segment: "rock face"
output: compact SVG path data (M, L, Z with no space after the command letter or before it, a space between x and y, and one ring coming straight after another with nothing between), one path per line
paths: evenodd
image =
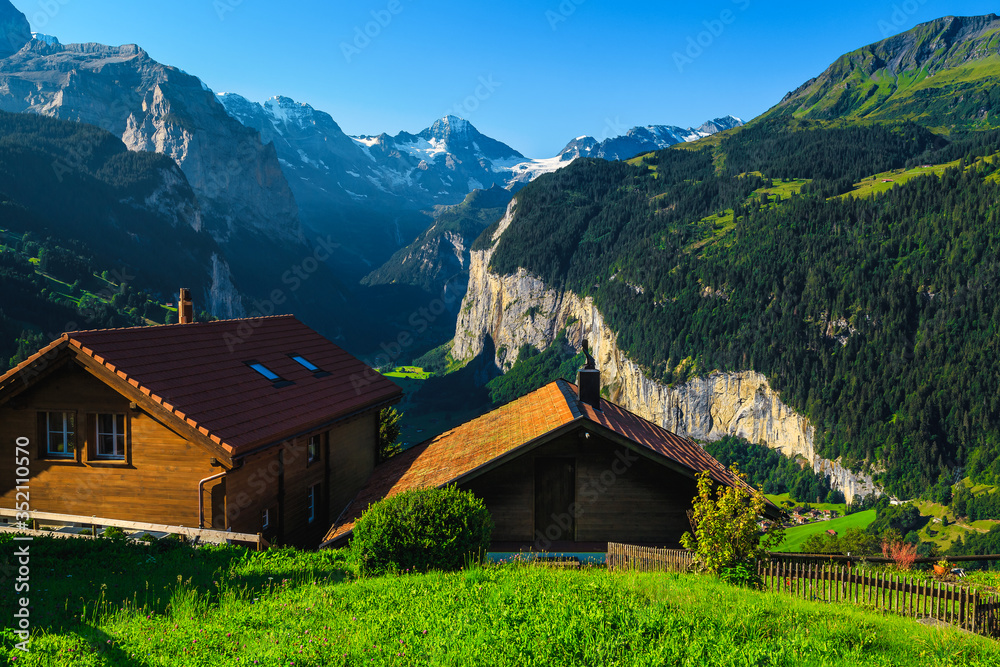
M0 0L0 58L5 58L17 52L27 44L32 38L29 22L23 13L19 11L7 0Z
M880 493L870 476L852 472L838 462L819 458L814 449L815 427L784 403L762 375L755 372L717 373L669 387L647 378L641 369L618 347L617 339L590 298L583 299L572 293L553 290L523 269L512 275L499 276L488 269L493 249L472 252L469 287L459 316L452 354L457 359L470 359L482 353L489 337L495 346L497 366L506 371L514 364L519 347L527 343L544 350L565 327L570 342L578 346L587 338L611 399L637 414L672 431L697 440L712 441L727 435L739 436L753 442L763 442L789 456L802 456L815 470L829 477L833 488L842 490L849 501L858 496ZM493 248L514 217L517 200L513 201L493 238Z
M30 112L96 125L121 138L130 150L157 152L169 156L180 165L197 196L211 234L222 241L241 229L249 229L272 238L294 239L299 236L298 209L272 146L263 144L258 133L232 119L198 78L152 60L146 52L134 45L115 47L92 44L62 45L33 39L22 49L0 60L0 109L15 112Z

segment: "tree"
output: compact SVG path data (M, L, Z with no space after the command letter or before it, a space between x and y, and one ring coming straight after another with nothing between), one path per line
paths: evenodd
M379 420L379 432L378 455L379 462L382 462L398 454L402 451L402 447L398 440L401 427L399 422L403 416L394 409L390 407L380 411Z
M719 486L713 495L714 483L707 471L698 475L697 482L698 495L694 498L692 522L696 534L686 533L681 538L682 546L694 552L694 561L704 570L725 577L739 570L745 574L736 577L750 582L756 577L756 564L767 557L767 550L776 547L784 537L783 529L775 522L761 539L758 522L764 515L766 504L763 494L747 485ZM744 477L735 465L729 469L736 478L743 481Z

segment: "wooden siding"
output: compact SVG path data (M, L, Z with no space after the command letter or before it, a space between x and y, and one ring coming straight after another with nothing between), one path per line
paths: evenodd
M374 468L377 442L377 412L373 411L329 428L316 430L246 459L243 465L227 475L228 493L228 515L231 527L238 532L263 532L268 541L311 548L317 546L332 523L360 489ZM318 460L308 462L308 443L313 434L321 437ZM318 484L315 519L309 522L309 489ZM270 527L262 530L261 519L264 508L271 510Z
M222 470L210 465L211 456L204 448L190 443L143 412L130 409L129 401L75 363L71 363L17 398L14 405L0 405L0 441L8 448L21 436L31 439L30 501L32 509L58 513L187 526L198 526L198 481ZM38 411L72 411L77 414L76 459L66 460L45 459L45 433L39 430ZM125 414L127 418L127 455L125 461L93 460L92 416L99 413ZM15 500L13 456L0 457L0 506L13 508ZM206 515L210 514L213 484L206 487Z
M141 409L131 409L129 400L79 363L72 361L0 408L0 441L12 447L18 437L27 437L31 440L30 495L32 509L55 513L193 527L199 524L198 481L223 472L224 468L210 465L214 454L202 445L191 442ZM374 410L338 424L312 432L243 459L241 464L221 479L206 483L202 497L205 518L202 527L264 535L273 542L315 548L332 522L354 497L375 467L379 413ZM55 459L45 457L45 430L39 414L44 411L69 412L76 414L75 458ZM126 458L122 461L96 460L96 414L125 414L127 427ZM0 507L15 508L14 455L0 459ZM321 435L318 460L308 462L308 442L311 435ZM318 491L314 521L308 521L309 489L315 485ZM266 508L270 513L269 527L262 527L262 513Z
M280 535L280 526L278 484L281 470L281 466L278 460L278 449L274 448L245 458L242 466L227 473L227 517L231 528L236 532L261 533L271 542L277 541ZM265 509L269 510L269 524L267 528L262 527L262 514Z
M532 543L543 550L548 541L570 541L596 543L624 541L662 546L675 546L689 526L686 513L696 492L695 481L621 445L593 436L585 440L580 430L532 450L462 485L483 498L495 521L494 541ZM534 459L571 456L576 462L575 536L568 536L566 526L573 526L567 517L550 517L548 521L534 516ZM536 530L536 524L549 526L546 530Z

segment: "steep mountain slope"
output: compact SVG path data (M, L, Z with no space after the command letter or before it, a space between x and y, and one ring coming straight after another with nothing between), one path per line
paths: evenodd
M227 316L237 295L228 278L217 242L199 231L202 221L197 199L179 166L166 156L128 151L119 139L93 126L30 115L0 112L0 261L0 366L7 362L22 331L34 332L32 341L50 340L66 329L138 325L148 318L162 322L167 313L155 304L175 301L173 294L181 284L194 289L199 310L211 310Z
M473 190L460 205L443 208L437 215L432 225L411 244L394 254L386 264L366 277L363 282L370 285L400 283L418 286L429 292L435 292L445 285L460 298L464 297L468 278L470 240L477 238L482 231L502 216L512 197L509 191L497 185L488 190Z
M736 434L805 456L849 496L870 490L870 480L847 470L866 471L895 494L912 495L961 469L986 482L999 477L1000 402L988 388L1000 381L1000 357L995 352L1000 316L987 286L1000 279L999 192L994 173L1000 162L976 162L976 157L1000 151L1000 132L968 136L949 144L918 125L826 127L823 123L775 120L760 122L700 150L666 150L628 164L583 159L522 189L502 222L487 229L472 247L470 287L456 327L452 356L468 360L491 346L500 369L510 368L523 344L544 348L566 327L573 343L589 337L606 373L608 395L667 427L702 438ZM918 178L875 198L826 200L827 187L914 163L945 162L960 158L974 167Z
M297 207L272 147L262 143L258 134L232 119L198 79L172 67L160 64L136 45L115 47L92 44L43 43L19 31L16 41L25 36L25 42L0 60L0 110L35 113L96 125L121 138L129 149L159 152L172 158L180 165L201 202L207 225L218 239L247 228L278 239L298 239L299 232ZM14 8L5 0L0 0L7 15Z
M844 55L819 76L789 94L763 117L790 116L813 119L915 120L928 127L947 128L986 128L1000 126L1000 93L997 84L1000 79L1000 17L993 14L979 17L946 17L920 25L913 29Z

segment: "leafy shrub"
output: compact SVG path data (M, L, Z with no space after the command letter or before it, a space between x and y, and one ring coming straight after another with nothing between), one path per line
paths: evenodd
M697 476L698 495L693 500L693 523L696 534L686 533L681 537L682 546L694 552L694 560L701 569L717 575L729 572L731 577L737 577L742 567L748 572L755 572L758 562L767 557L767 550L779 544L783 538L783 530L775 522L761 539L757 521L764 515L766 500L759 491L743 486L733 486L715 485L708 473L704 472ZM745 479L735 466L730 469L734 477Z
M408 491L385 499L371 506L358 521L354 528L351 547L355 554L361 574L372 575L403 571L458 570L472 558L477 559L488 549L493 528L493 520L482 501L470 492L452 486L441 489L421 489Z
M126 536L124 530L118 527L111 526L104 529L103 533L103 537L113 539L124 539Z
M720 579L732 585L746 588L759 589L763 589L763 582L761 578L758 574L756 568L745 563L739 563L732 566L722 568L719 572Z

